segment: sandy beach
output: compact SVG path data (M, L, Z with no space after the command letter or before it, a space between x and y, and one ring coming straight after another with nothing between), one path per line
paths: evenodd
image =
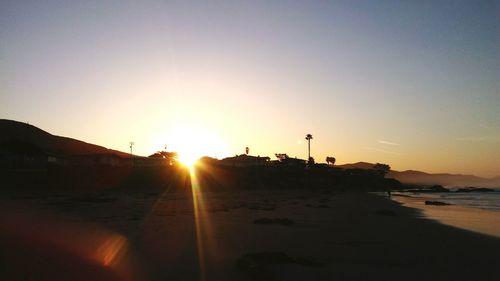
M2 191L0 223L1 265L0 272L2 280L238 280L499 280L500 274L495 267L500 257L500 239L459 229L421 218L416 210L404 207L379 195L363 193L333 193L329 191L308 191L302 190L171 193L167 191L107 190L99 192L69 192L55 191L50 196L41 191L20 192Z
M421 211L421 217L435 220L444 224L471 231L495 237L500 239L500 212L476 208L473 208L456 205L444 205L438 206L425 204L425 201L434 200L428 198L416 196L400 195L396 195L391 197L394 201L401 203L405 206L417 209Z
M0 0L0 281L430 281L500 281L500 168L499 21L500 1L321 1L114 1Z

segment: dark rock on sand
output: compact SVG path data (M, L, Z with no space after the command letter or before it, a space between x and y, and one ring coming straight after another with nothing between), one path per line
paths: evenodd
M302 266L313 267L322 267L327 266L323 263L319 262L315 260L304 258L302 257L298 257L294 259L294 263Z
M425 201L425 205L430 205L441 206L452 205L452 204L439 201L433 201L427 200L429 201Z
M438 192L449 192L450 190L440 185L434 185L432 186L424 187L420 189L418 189L418 192L425 192L429 193Z
M407 192L414 192L425 193L444 192L450 192L450 190L440 185L433 185L433 186L417 188L410 189L404 190Z
M434 185L430 187L429 186L429 190L437 192L449 192L450 190L440 185Z
M287 218L261 218L253 221L254 224L270 224L287 225L291 225L295 223L291 220Z
M261 204L255 203L257 204L251 204L246 207L250 210L257 210L268 211L272 211L276 209L276 207L275 205Z
M330 199L328 198L323 198L318 201L320 203L326 203L330 201Z
M472 187L467 187L463 188L460 188L454 192L494 192L495 190L490 188Z

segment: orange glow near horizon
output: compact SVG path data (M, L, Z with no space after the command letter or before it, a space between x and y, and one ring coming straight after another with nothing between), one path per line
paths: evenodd
M226 144L212 131L207 128L196 126L180 126L173 129L164 137L161 139L166 143L168 151L174 151L178 153L179 161L191 169L198 159L204 156L217 157L224 157L228 154Z

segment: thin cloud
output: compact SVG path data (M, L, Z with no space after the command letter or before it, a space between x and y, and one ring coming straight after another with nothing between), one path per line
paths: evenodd
M455 139L459 141L472 142L493 142L500 141L500 139L499 137L491 136L474 136L470 137L462 137Z
M366 150L369 150L383 153L395 155L400 155L402 154L397 152L386 150L380 149L369 147L365 147Z
M478 126L484 129L488 130L492 130L495 128L493 127L488 125L482 124L484 123L479 123Z
M400 146L400 144L398 143L388 141L382 140L378 140L377 142L381 144L383 144L395 146Z

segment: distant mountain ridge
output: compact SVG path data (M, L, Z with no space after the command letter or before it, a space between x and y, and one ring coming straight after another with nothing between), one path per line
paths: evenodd
M375 164L366 162L357 162L355 163L345 164L339 165L335 165L335 167L346 169L372 169Z
M104 154L111 154L126 158L133 157L133 155L123 152L88 143L78 140L66 137L56 136L34 126L26 123L4 119L0 119L0 154L5 153L12 153L14 149L25 149L32 152L55 155L81 155ZM432 185L437 184L445 186L462 186L495 187L500 188L500 176L488 179L472 175L450 174L445 173L433 174L414 170L398 171L391 170L387 175L388 178L393 178L407 184L411 184ZM335 167L346 169L372 169L375 164L366 162L357 162L357 163L337 165Z
M119 151L108 149L104 147L88 143L78 140L66 137L56 136L49 133L39 128L29 124L11 120L4 119L0 119L0 152L6 153L11 152L12 148L24 147L22 148L28 147L32 151L36 150L40 153L59 155L80 155L103 154L112 154L126 158L130 157L133 155Z
M484 178L472 175L441 173L434 174L413 170L399 171L391 170L387 175L387 177L396 179L403 183L409 184L433 185L437 184L445 186L467 186L490 187L500 187L500 176L492 178ZM357 163L338 165L336 167L347 169L351 169L355 168L360 169L372 169L374 164L365 162L357 162Z

